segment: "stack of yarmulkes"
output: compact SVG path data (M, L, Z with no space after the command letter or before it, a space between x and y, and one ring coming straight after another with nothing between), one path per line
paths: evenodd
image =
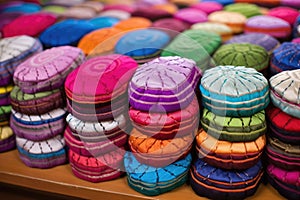
M21 160L29 167L44 168L50 168L64 163L68 160L65 150L64 140L62 136L65 126L65 115L66 115L63 86L67 75L81 64L85 58L83 53L80 49L68 46L64 46L57 48L53 48L42 52L26 60L17 67L14 74L14 82L16 85L13 89L10 96L12 103L12 114L10 122L11 127L16 135L16 140L17 146Z
M200 87L204 109L201 121L203 129L201 129L196 137L196 151L199 159L192 165L191 172L191 185L194 191L199 195L214 199L218 199L235 198L242 199L254 194L260 182L263 172L262 165L260 160L266 143L265 133L267 129L264 110L269 103L269 88L267 79L260 73L252 68L229 66L220 66L207 70L202 77Z
M127 132L130 132L132 128L128 118L128 100L127 89L128 83L136 69L138 65L131 57L115 54L104 56L98 56L88 60L77 69L70 73L65 83L65 89L67 97L67 108L70 113L67 117L68 126L65 131L64 136L66 143L69 148L69 159L74 175L81 179L93 182L99 182L114 179L120 177L123 173L123 159L128 138Z
M271 60L270 69L271 74L274 75L283 71L290 70L300 69L299 62L298 64L300 57L300 45L297 43L287 42L283 42L278 48L274 50Z
M201 72L194 61L175 56L157 58L139 67L135 73L129 85L129 101L130 105L129 114L134 127L129 138L129 145L131 152L126 154L125 159L125 169L127 173L129 186L141 193L148 195L157 195L174 189L185 183L187 176L191 160L190 150L192 146L194 135L198 127L199 113L198 103L195 93L195 89L198 85L201 76Z
M6 38L0 40L0 46L3 50L0 54L0 116L0 152L9 150L15 147L15 138L13 132L9 126L9 121L11 110L10 100L9 95L13 88L13 74L17 66L22 62L42 50L42 47L39 41L31 37L27 36L18 36L14 37Z
M269 164L267 168L268 177L270 184L278 190L278 192L288 199L300 199L300 189L299 185L300 175L300 112L299 108L300 104L299 100L300 96L300 70L292 70L290 71L284 71L270 78L271 99L274 106L268 108L267 113L269 124L269 142L267 148L267 153Z

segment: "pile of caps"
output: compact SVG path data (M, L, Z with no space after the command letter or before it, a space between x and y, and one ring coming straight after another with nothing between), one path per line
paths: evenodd
M196 194L213 199L242 199L253 195L265 175L270 184L284 197L290 199L300 199L300 15L300 0L122 0L44 0L0 1L0 153L16 148L23 163L30 167L45 169L69 163L75 177L92 182L109 181L127 174L127 183L133 189L145 195L154 196L176 189L188 181Z

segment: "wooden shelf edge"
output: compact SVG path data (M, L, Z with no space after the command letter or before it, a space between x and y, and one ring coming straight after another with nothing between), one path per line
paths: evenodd
M151 197L145 196L133 190L127 185L125 177L110 181L99 183L92 183L79 179L72 174L70 166L68 164L49 169L42 169L30 168L24 165L19 159L17 150L10 151L0 154L0 182L32 189L48 192L76 197L86 199L105 199L112 200L114 199L131 200L142 199L140 200L151 199L160 199L164 200L173 199L179 199L200 200L205 198L196 195L189 185L185 185L173 191L157 196ZM269 185L265 186L262 183L257 192L254 196L248 199L254 200L263 198L265 199L280 200L284 199Z

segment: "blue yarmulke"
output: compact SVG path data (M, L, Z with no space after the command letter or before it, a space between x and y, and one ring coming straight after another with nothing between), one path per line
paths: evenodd
M172 190L182 185L187 181L187 177L190 166L192 159L191 153L189 154L183 159L175 162L165 167L161 168L157 168L143 164L136 160L133 153L127 152L124 157L124 165L128 176L127 177L129 186L135 190L141 193L149 196L153 196L161 194Z
M89 20L90 23L94 25L97 29L105 28L114 26L114 25L120 21L120 19L112 17L108 17L104 16L103 17L99 17L95 18Z
M201 2L215 2L219 3L223 5L226 5L235 3L234 0L204 0Z
M37 12L41 10L41 6L33 3L20 3L22 4L18 4L10 6L7 7L0 11L3 12L14 12L29 13L33 13Z
M217 115L235 117L249 117L266 108L270 102L269 95L269 89L268 80L259 72L252 68L248 68L240 66L219 66L206 70L201 80L200 89L202 93L202 102L204 107Z
M142 59L146 57L153 57L160 53L161 50L168 44L170 40L170 36L166 33L165 32L153 29L143 29L141 30L131 31L120 38L115 47L115 53L121 54L133 57L135 59Z
M243 199L254 194L258 187L263 174L263 170L262 163L260 162L253 166L245 170L225 170L220 168L216 168L208 164L200 159L198 159L191 168L190 172L191 176L190 180L192 188L199 196L203 196L207 197L211 199Z
M48 28L41 34L39 38L43 45L47 48L59 46L69 45L72 46L77 46L77 44L82 37L92 31L96 29L96 28L93 24L88 21L84 20L80 20L68 19L63 21L62 21L53 25Z

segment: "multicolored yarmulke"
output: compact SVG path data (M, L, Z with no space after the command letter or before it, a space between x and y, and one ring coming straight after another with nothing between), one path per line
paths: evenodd
M268 80L259 72L252 68L229 66L219 66L214 68L206 70L201 80L200 89L202 93L202 102L204 107L218 115L236 117L248 116L249 117L266 108L270 102Z
M15 84L20 87L23 92L32 94L38 92L57 89L63 86L66 77L69 73L80 65L84 61L85 57L83 53L79 48L67 46L63 46L61 47L57 47L46 50L28 59L17 67L15 71L13 79Z
M202 197L206 197L212 199L244 199L254 194L258 188L261 179L263 175L263 167L261 162L259 162L255 165L247 169L243 170L225 170L221 168L217 168L210 165L200 159L198 159L192 166L190 173L191 177L190 180L191 186L195 193Z
M58 135L50 139L42 141L31 141L17 136L16 139L17 147L21 161L26 165L30 167L37 168L50 168L54 167L58 165L65 164L67 161L67 157L65 147L64 138L60 135Z
M280 42L275 38L267 34L261 33L249 33L247 34L243 34L235 36L231 39L226 42L226 44L243 43L248 43L258 45L264 48L270 54L277 48L280 46Z
M135 153L127 152L124 157L124 162L125 170L127 174L127 180L130 187L139 192L145 195L151 196L155 196L163 193L168 192L177 188L184 184L187 180L188 176L188 172L192 159L191 153L180 160L163 167L158 168L154 167L141 163L134 157Z
M204 108L203 113L201 120L202 127L207 133L220 140L226 140L232 142L237 142L252 141L256 139L260 136L266 133L267 129L267 126L265 118L265 113L263 110L251 116L247 117L229 117L219 116L208 110Z
M29 94L22 92L22 91L18 86L14 86L10 94L11 104L13 109L18 112L29 115L43 114L55 109L58 108L64 107L65 103L64 101L65 97L64 91L61 89L57 89L49 91L35 93L33 94Z
M138 110L156 112L173 112L187 107L193 99L195 95L194 91L201 76L201 72L194 61L176 56L169 56L167 57L161 57L154 59L154 60L144 64L137 69L132 78L129 84L129 102L132 107Z
M297 118L300 118L300 101L299 103L300 95L300 69L296 70L286 71L281 72L270 78L270 86L271 90L270 95L272 102L275 106L279 108L284 112L288 114Z
M242 44L231 44L223 45L214 53L212 62L217 66L222 65L243 66L250 68L254 68L256 70L261 72L267 69L269 65L269 55L267 51L262 47L257 45L244 43Z
M266 135L259 136L256 140L244 142L232 142L219 140L211 136L202 129L201 129L196 137L196 152L198 153L198 157L202 159L206 162L213 166L225 169L230 169L228 170L235 169L240 170L249 168L256 164L260 159L262 155L264 148L266 144Z
M300 178L300 173L299 168L296 170L290 171L292 170L285 170L276 166L272 164L268 165L268 166L266 171L268 175L268 180L271 185L283 196L288 199L293 200L298 200L300 197L300 186L299 188L300 182L299 183Z
M5 51L1 51L0 56L0 86L5 86L12 83L13 81L13 74L17 66L30 57L37 53L38 53L42 51L42 47L41 43L37 40L29 36L14 36L16 37L12 37L1 39L0 41L0 45L1 49L5 49Z
M274 51L271 58L271 64L270 68L273 75L283 71L290 70L300 69L298 62L300 58L300 45L296 43L289 42L285 42L282 44L276 49Z
M194 133L191 133L185 136L172 139L164 140L157 139L149 137L143 134L134 128L130 134L128 142L130 148L132 153L133 153L137 160L144 164L156 167L164 167L172 163L185 157L190 152L192 145L194 137Z

